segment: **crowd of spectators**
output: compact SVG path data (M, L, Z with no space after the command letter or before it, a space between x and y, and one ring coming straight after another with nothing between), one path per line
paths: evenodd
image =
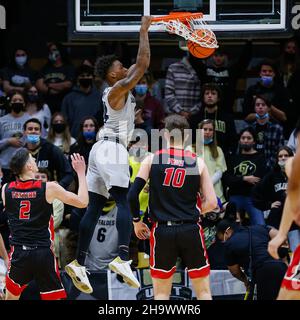
M300 123L295 123L300 116L300 91L298 87L300 76L300 61L298 43L294 38L285 41L281 54L272 60L262 58L256 67L257 82L244 89L241 110L236 110L237 86L238 80L246 74L247 67L252 58L252 44L249 40L236 61L221 48L206 60L197 59L188 53L179 61L169 65L163 83L156 81L150 69L139 82L133 91L136 98L136 111L135 118L136 128L144 129L148 136L149 149L139 142L130 147L132 178L137 174L138 160L150 150L152 129L163 129L165 115L175 112L187 118L193 131L192 144L187 147L197 151L196 129L203 129L204 135L204 157L219 200L219 206L212 221L206 229L214 230L212 239L210 231L209 253L213 268L224 268L230 259L223 259L222 243L228 230L232 230L231 247L235 238L244 241L248 232L231 227L233 219L239 226L262 226L253 230L255 237L261 236L262 241L266 241L272 228L278 229L286 195L288 180L284 170L285 160L294 155L297 145L293 131ZM31 69L29 62L29 52L22 47L15 50L12 63L0 71L0 176L3 184L14 179L9 168L9 161L17 148L26 147L36 160L40 171L38 178L57 181L64 188L75 191L79 188L69 161L69 154L79 152L88 164L89 153L97 138L97 132L103 123L103 109L101 97L105 82L95 79L92 62L84 60L76 69L70 62L65 49L58 44L50 42L48 46L48 63L39 71ZM55 250L61 268L74 258L78 227L85 210L72 208L56 203L53 214L57 216ZM92 243L98 241L100 249L90 248L90 266L97 268L97 256L101 256L101 269L106 259L103 255L104 239L115 236L115 232L107 233L101 228L95 234ZM137 255L139 251L147 251L147 244L135 240L133 235L132 255L136 266L141 265ZM290 250L294 250L300 242L300 232L297 226L293 225L289 234ZM4 211L0 220L0 231L7 249L9 250L8 227ZM230 224L217 228L217 223L227 207L234 211ZM107 221L115 216L115 207L111 199L101 219ZM141 197L144 219L147 220L148 191L146 186ZM105 247L110 259L114 257L115 248ZM115 243L115 239L109 239L108 244ZM249 246L248 239L243 250ZM71 254L65 250L71 247ZM270 263L267 272L272 269Z

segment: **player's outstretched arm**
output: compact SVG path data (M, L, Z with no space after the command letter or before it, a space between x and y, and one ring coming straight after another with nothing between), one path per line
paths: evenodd
M72 154L71 157L73 169L74 169L78 176L79 185L78 194L75 194L66 190L55 182L47 182L46 196L47 202L52 203L54 199L58 199L67 204L74 206L78 208L83 208L87 207L89 200L87 185L85 174L86 165L83 157L78 154Z
M129 90L133 89L138 82L142 77L149 66L150 62L150 48L149 41L148 30L151 24L151 16L143 16L140 31L139 47L137 56L136 63L130 67L125 78L120 80L114 85L109 94L109 102L111 106L119 105L118 101L119 102Z
M211 211L216 208L218 204L217 201L217 197L215 193L213 185L206 166L203 160L199 159L198 158L198 162L200 174L200 192L202 196L202 198L201 213L204 214Z

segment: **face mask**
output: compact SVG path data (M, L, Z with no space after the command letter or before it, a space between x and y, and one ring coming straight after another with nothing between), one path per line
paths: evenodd
M15 61L17 65L21 67L25 65L27 61L27 56L17 56L16 58L15 56Z
M261 76L261 83L265 86L270 86L273 82L273 77L271 76Z
M285 166L286 161L284 160L280 160L279 159L278 164L282 170L283 168L284 170Z
M38 135L30 134L28 135L27 135L26 139L27 143L34 144L38 144L40 141L40 136Z
M245 151L250 151L254 146L254 144L245 144L239 143L239 147Z
M94 140L96 136L96 132L94 131L90 131L92 132L83 132L83 135L86 140Z
M37 102L39 99L39 95L32 94L28 94L27 97L28 101L31 102Z
M268 118L269 117L269 113L267 113L264 115L260 116L260 115L256 113L256 115L255 115L257 119L262 119L260 120Z
M55 133L61 133L65 130L66 126L64 123L59 123L51 125L53 126L53 129Z
M212 143L213 142L213 138L204 138L204 144L207 145Z
M53 50L55 51L50 52L48 57L50 61L54 63L55 62L57 61L60 56L60 52L57 50Z
M22 111L23 111L24 106L23 103L19 103L19 102L17 103L11 103L11 107L14 112L18 114L19 113Z
M87 88L91 86L93 82L93 79L85 78L81 78L83 79L79 79L79 85L83 87L83 88Z
M135 90L136 94L140 95L141 96L142 96L146 94L148 89L147 85L143 84L140 84L135 86Z

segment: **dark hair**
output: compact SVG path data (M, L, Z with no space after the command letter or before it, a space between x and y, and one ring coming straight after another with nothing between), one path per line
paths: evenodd
M36 118L31 118L27 120L23 125L23 129L25 132L28 123L31 122L36 123L40 126L40 130L42 130L42 125L40 120Z
M61 59L63 64L70 64L69 57L68 53L65 47L60 43L53 41L51 41L46 44L49 53L51 45L52 46L56 46L57 50L59 51ZM48 63L49 64L51 65L51 63L49 60Z
M222 219L217 225L216 230L217 234L220 233L224 234L225 232L228 228L232 228L233 229L235 225L234 221L227 219Z
M254 129L255 128L249 127L245 127L247 128L242 129L239 134L239 141L244 132L249 132L252 136L254 140L255 144L257 141L256 133Z
M202 86L201 91L201 99L203 102L205 91L216 91L218 95L218 100L220 101L222 97L221 91L218 85L214 83L206 83Z
M29 119L25 122L23 126L23 130L25 131L28 123L32 122L38 124L40 126L40 130L42 129L42 125L40 121L36 118L31 118Z
M96 135L99 129L99 125L98 122L95 117L91 116L87 116L83 118L80 123L80 127L78 136L77 141L78 146L82 146L82 145L86 144L85 139L83 135L83 130L84 122L87 120L91 120L93 121L95 126L95 129Z
M270 100L267 94L258 94L258 96L257 94L253 100L253 108L255 108L255 103L257 99L259 99L263 100L268 107L269 108L271 108L272 105Z
M95 75L100 77L101 79L105 80L106 77L109 69L116 60L118 60L118 57L115 55L108 55L104 56L98 57L95 63Z
M270 66L273 70L275 74L276 77L278 73L278 71L276 65L274 61L270 59L265 59L263 60L262 60L258 66L258 71L260 74L261 70L261 69L263 65Z
M283 146L279 148L277 154L277 159L279 155L279 153L283 150L284 150L288 153L289 157L295 156L294 155L294 153L290 147L286 146Z
M27 161L28 161L30 153L29 152L26 148L19 148L14 154L10 161L10 170L17 176L19 176L22 172Z
M76 77L78 77L83 74L94 75L94 71L93 67L86 65L82 65L78 67L76 71Z
M42 95L38 92L38 101L36 102L37 106L37 111L41 111L39 110L43 109L44 102L42 98ZM38 90L35 85L30 85L32 86L26 87L24 89L24 93L26 100L25 102L27 105L28 101L28 94L31 88L33 87L37 89L37 92Z
M213 142L208 145L212 156L215 159L217 159L219 155L217 147L216 133L215 130L215 121L211 119L206 119L202 121L198 124L199 129L203 129L203 126L207 124L211 124L213 127L214 134L213 138Z
M18 95L22 97L24 102L23 111L25 110L26 99L25 98L23 93L15 92L11 94L8 98L10 110L10 112L12 111L11 107L12 99L14 96Z

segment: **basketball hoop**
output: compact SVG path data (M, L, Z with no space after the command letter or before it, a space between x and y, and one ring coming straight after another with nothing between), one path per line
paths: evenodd
M218 46L216 37L213 31L209 27L203 19L203 14L201 13L177 12L173 12L168 15L159 17L152 18L152 22L161 26L163 30L181 37L188 41L188 48L191 53L195 56L199 58L205 58L211 55L215 50Z

